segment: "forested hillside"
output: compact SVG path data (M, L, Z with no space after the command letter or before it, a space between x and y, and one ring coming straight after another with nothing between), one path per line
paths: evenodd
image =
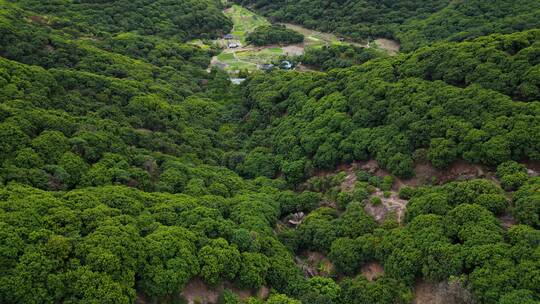
M325 31L339 33L360 40L373 39L379 37L393 38L401 41L403 50L408 51L433 42L442 40L449 41L459 41L495 33L510 33L540 27L540 3L535 0L522 0L516 1L498 0L494 1L482 0L455 1L443 0L418 1L414 0L384 1L370 0L316 1L306 0L302 1L268 0L237 0L236 2L252 7L277 20L290 22Z
M280 21L287 21L328 32L336 32L347 35L355 39L366 39L370 37L391 37L397 25L401 24L413 17L426 17L448 5L449 0L434 0L422 1L400 0L396 1L358 0L347 0L337 1L319 0L315 1L307 0L295 1L277 0L238 0L237 2L260 11Z
M20 4L24 7L41 14L54 16L52 21L59 26L68 25L73 25L74 29L86 35L100 35L104 32L109 33L134 32L143 35L152 35L162 37L174 38L183 40L198 37L212 37L229 32L232 24L220 11L220 2L213 0L194 0L172 1L161 0L157 1L147 0L95 1L50 1L22 0Z
M519 1L504 7L494 4L464 16L452 16L468 1L367 1L285 2L259 2L255 7L284 21L301 16L303 24L330 30L348 28L342 32L358 39L371 35L393 36L399 33L415 33L419 43L406 47L411 51L391 57L373 49L349 45L331 45L309 50L300 58L324 72L275 71L251 73L241 85L233 85L225 71L207 68L219 48L190 42L229 33L232 22L223 14L220 1L0 1L0 303L134 303L305 304L421 303L422 299L442 298L445 303L535 304L540 300L540 36L534 18L513 19L537 13L535 2ZM437 18L453 18L456 26L437 36L427 34ZM474 19L476 24L460 23L461 17ZM463 37L463 26L472 32Z
M459 158L472 162L494 166L508 160L540 159L540 129L539 104L535 102L516 102L511 98L533 101L539 98L538 57L528 55L538 53L540 32L535 30L504 36L489 36L472 42L439 44L408 55L371 61L363 65L349 69L332 71L327 74L278 73L253 77L246 86L242 129L250 136L246 143L246 162L253 157L260 158L266 165L262 171L260 167L243 167L247 177L262 174L272 178L280 171L290 181L299 182L316 169L331 169L340 163L373 158L397 176L411 177L414 161L426 158L436 167L444 168Z

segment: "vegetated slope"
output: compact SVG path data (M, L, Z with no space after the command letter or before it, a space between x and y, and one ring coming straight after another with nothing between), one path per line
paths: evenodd
M332 71L326 74L275 73L253 77L246 85L245 93L243 130L250 137L245 143L245 155L233 152L229 166L248 176L264 175L272 178L278 172L284 173L285 178L294 183L301 180L315 169L330 169L343 162L373 158L394 174L408 176L412 175L413 161L427 158L435 167L443 168L458 158L494 166L508 160L540 159L538 101L538 65L537 54L539 49L538 38L539 30L508 35L485 37L473 42L439 44L412 54L375 60L353 68ZM511 97L532 100L527 103L513 101ZM518 71L523 71L523 76L517 76Z
M453 41L460 41L494 33L506 34L540 27L540 2L532 0L522 0L512 1L498 0L494 1L478 0L471 1L452 1L443 9L426 18L422 16L408 20L400 29L396 36L402 43L402 49L406 51L440 40Z
M292 30L288 29L284 26L280 25L271 25L269 26L262 26L257 28L246 37L246 41L257 46L276 44L287 45L289 44L300 43L304 41L304 36L301 34Z
M131 33L124 33L114 36L108 35L99 39L79 39L79 33L76 28L77 24L67 24L59 23L56 17L52 16L47 17L35 15L35 13L23 10L16 6L5 2L0 2L2 9L0 13L0 54L5 58L27 64L36 65L46 68L56 68L83 71L119 79L124 79L152 81L155 85L154 90L160 87L165 87L162 91L167 91L171 94L186 96L198 90L197 80L206 77L204 69L208 66L211 57L215 52L211 50L203 50L197 47L150 36L143 36Z
M157 1L149 0L94 1L45 1L25 0L20 2L24 7L46 15L54 15L58 23L74 24L78 31L88 34L98 35L102 32L115 33L132 31L144 35L154 35L162 37L172 37L183 40L198 37L212 38L230 31L233 23L221 13L220 1L214 0L193 0L173 1L161 0Z
M391 37L395 26L414 16L428 16L446 6L449 1L445 0L414 1L406 0L392 1L362 0L345 0L337 1L319 0L315 1L305 0L298 1L272 0L237 0L236 2L256 9L278 21L285 21L299 24L325 32L335 32L348 35L352 38L362 40L371 37Z
M305 52L298 60L307 65L323 70L330 70L336 68L343 68L350 67L354 65L358 65L373 59L387 56L384 52L371 48L365 48L352 45L337 45L322 46L321 48L313 47L306 48Z
M213 85L201 86L202 80L216 78L228 83L224 75L208 74L205 70L213 53L194 46L133 34L122 34L99 41L75 40L66 33L71 27L56 30L46 25L36 24L26 17L31 14L12 5L5 5L1 24L2 42L0 52L3 56L21 63L0 58L2 73L2 149L2 178L4 182L16 181L30 184L38 188L55 190L94 185L121 183L147 190L156 189L160 167L180 158L186 163L200 164L201 159L210 164L219 164L221 154L217 137L220 118L210 113L218 114L222 105L207 98L192 96L204 90L210 95L214 92ZM169 191L176 192L182 190L178 186L187 183L177 176L170 178ZM228 90L227 86L217 87L221 95ZM180 171L171 170L171 176Z
M61 26L54 15L43 17L14 3L0 2L0 188L0 303L131 303L145 299L158 303L181 303L180 292L193 279L212 287L226 285L255 291L264 286L272 288L267 304L332 303L338 304L411 302L415 280L449 281L471 292L478 303L533 303L538 300L540 203L538 178L530 178L524 167L507 159L538 158L538 112L533 69L537 55L537 31L491 37L465 44L446 44L395 58L380 58L357 67L317 74L279 73L257 74L240 87L232 86L225 73L205 70L213 51L179 43L175 38L145 36L141 33L111 33L86 40L77 27L88 27L88 33L99 32L100 24L83 23L66 15ZM503 188L489 180L476 180L400 191L400 198L410 203L401 225L390 217L380 225L364 210L374 189L389 191L394 180L389 176L382 178L357 172L359 183L343 189L343 175L312 177L303 192L289 190L306 177L312 167L331 168L338 162L374 156L397 173L407 173L411 159L426 157L439 167L458 157L499 166L496 174ZM468 70L493 61L492 69L506 75L518 67L528 76L492 87L490 81L460 77L450 56L442 50L479 60L469 62ZM326 254L336 269L332 276L304 278L293 257L308 250ZM371 282L358 275L365 262L376 262L384 267L384 274ZM496 216L511 212L519 225L503 230ZM288 216L298 212L307 215L297 227L286 226ZM235 294L226 289L221 296L225 303L243 303ZM252 298L243 302L260 304L264 301Z
M367 1L363 0L329 1L294 1L241 0L237 2L252 6L267 15L282 21L294 22L305 26L331 32L341 33L355 39L364 40L368 38L383 37L398 39L402 44L402 50L409 51L433 42L442 40L453 41L458 41L496 33L509 33L540 27L540 3L535 0L525 0L513 1L499 0L493 1L485 0L451 1L444 0L422 1Z

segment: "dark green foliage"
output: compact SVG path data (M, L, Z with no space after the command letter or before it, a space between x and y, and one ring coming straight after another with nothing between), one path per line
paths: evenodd
M367 303L380 303L389 304L394 303L409 302L412 296L410 290L402 284L400 284L397 280L385 278L380 279L373 282L368 282L363 276L359 276L353 279L348 278L341 283L342 293L341 291L340 303L350 303L354 304Z
M441 0L419 1L411 1L403 0L384 2L374 0L321 1L314 1L306 0L291 2L283 0L238 0L234 2L255 6L257 10L278 20L299 24L326 32L336 32L358 40L365 40L380 37L394 38L400 41L404 50L409 51L436 41L461 41L495 33L502 33L506 34L529 29L539 28L539 18L540 4L534 0L507 1L503 0L490 1L486 0L471 0L463 2L457 2Z
M224 280L237 281L243 286L254 288L260 287L267 279L277 288L274 278L268 272L269 267L294 270L292 257L279 242L273 241L271 247L247 248L256 252L246 252L244 246L236 246L239 237L232 237L233 229L264 218L269 211L252 213L249 204L244 206L245 197L222 198L221 204L215 207L204 207L209 203L204 199L185 195L161 194L151 194L124 187L105 187L76 190L56 195L32 188L15 185L0 189L0 247L3 253L0 257L0 270L3 274L1 279L0 297L10 303L49 299L78 299L83 302L94 298L107 303L131 303L135 296L135 288L150 296L160 298L179 292L186 283L197 275L212 285ZM248 237L258 236L265 239L262 243L269 242L274 236L247 230ZM224 218L220 209L226 206L231 209L231 218ZM238 214L244 214L245 221L240 224L231 220L237 220ZM55 285L43 285L54 275ZM285 266L280 268L277 263L272 261L278 257ZM264 197L260 194L258 199L264 201ZM86 290L91 285L92 292ZM231 246L226 239L231 239Z
M466 42L440 42L397 57L386 57L367 49L335 45L306 53L322 68L348 67L320 73L276 72L251 74L241 86L231 86L227 73L206 69L217 50L184 43L186 39L215 37L232 30L217 1L0 1L0 303L132 303L147 299L153 303L182 303L181 290L195 279L219 290L271 288L268 304L410 303L417 280L455 284L470 291L476 303L534 303L539 301L540 183L517 161L540 161L538 83L538 30L510 33L537 25L538 4L527 1L371 1L258 1L255 6L272 12L277 20L291 20L363 39L371 36L402 37L407 50L441 39ZM379 177L359 170L356 185L351 185L350 170L332 173L345 164L373 159L399 177L411 177L418 162L429 162L443 170L456 159L496 167L500 183L485 179L451 182L439 186L401 187L400 197L409 200L405 216L378 223L366 211L373 207L365 204L378 187L387 197L402 184L391 176ZM294 257L306 254L327 255L335 267L327 278L306 278ZM368 283L358 272L369 262L382 265L385 274ZM506 228L496 216L513 214L518 224ZM240 303L234 292L224 290L220 303ZM306 213L298 225L288 221L295 212ZM286 42L290 33L277 26L265 30L287 33L278 42ZM492 32L502 33L474 39L469 38ZM261 304L262 300L250 299L245 302Z
M384 53L370 48L363 48L351 45L331 45L329 46L324 46L321 48L307 48L304 55L302 55L299 59L302 63L324 70L328 70L336 68L346 68L354 65L361 64L370 60L381 57L384 57Z
M320 0L314 1L306 0L291 2L283 0L274 1L268 0L239 0L235 2L247 5L254 5L256 9L280 21L286 21L327 32L338 32L356 39L365 39L369 37L391 37L395 26L402 23L406 20L416 16L425 16L441 9L446 5L447 1L441 0L419 1L407 1L403 0L384 2L374 0L362 1L355 0L343 1L324 1Z
M370 200L371 204L374 206L378 206L382 204L382 202L381 198L377 197L372 197Z
M252 32L247 35L246 40L249 43L258 46L277 44L282 45L286 45L298 43L302 43L304 40L304 36L298 32L288 29L282 25L270 25L266 26L262 26L257 28Z
M423 48L407 56L405 61L399 71L408 76L419 77L432 80L441 80L456 86L466 86L472 84L477 84L483 87L497 91L519 100L531 101L539 99L537 68L538 60L530 54L536 53L538 38L540 34L537 29L524 32L520 32L509 35L493 35L458 44L452 43L438 43L432 46ZM480 137L484 134L472 134L468 136Z
M404 186L399 189L399 196L401 199L405 199L407 200L411 198L414 194L415 193L415 189L411 187L405 186Z
M510 161L500 164L497 168L497 176L500 178L502 187L506 190L515 190L521 186L528 178L527 172L525 166L514 161Z
M213 37L230 31L232 24L219 10L219 5L217 1L210 0L196 1L184 1L171 3L166 1L148 1L144 0L130 1L117 1L113 3L97 1L65 3L61 2L44 3L39 1L27 0L21 2L24 6L45 14L51 13L62 19L57 21L61 27L64 18L78 24L76 29L84 34L99 35L101 31L113 33L134 31L144 35L156 35L166 37L175 37L183 40L195 37Z
M261 254L244 252L242 255L241 266L240 271L238 275L239 284L243 287L253 289L257 289L261 287L265 282L265 277L269 267L269 262L267 257Z
M250 140L245 146L246 153L264 147L278 159L284 159L279 171L292 176L285 179L297 181L301 175L302 161L305 174L309 158L314 168L330 169L343 162L375 158L381 166L402 177L412 177L414 167L413 158L415 152L427 148L426 157L435 167L444 168L458 159L495 166L512 159L539 159L537 111L538 103L533 101L525 106L512 100L520 98L516 90L521 84L511 82L495 91L490 87L491 81L484 83L474 80L464 82L444 77L452 75L464 78L471 74L466 70L458 70L465 65L458 54L475 60L465 62L473 70L488 61L496 61L495 58L484 58L479 54L492 54L492 50L497 50L497 57L511 65L515 64L524 73L537 65L533 55L539 46L533 43L539 31L533 30L504 36L498 35L478 39L471 42L438 44L429 50L423 49L413 54L389 59L371 61L361 66L319 74L280 72L254 76L246 87L245 113L242 131ZM512 45L516 40L525 42L514 54L504 51L505 44ZM297 162L299 170L291 170L289 164ZM520 76L506 75L519 82ZM449 70L448 65L457 67L455 71ZM439 78L446 82L431 81ZM502 69L507 73L514 70Z
M539 192L540 186L540 178L532 178L515 193L513 198L514 202L513 214L519 222L536 228L540 228L540 196Z
M422 16L413 18L406 22L397 35L405 50L410 50L431 42L443 40L450 41L461 41L494 33L511 33L526 29L539 28L538 18L540 11L540 6L539 2L526 0L514 1L497 0L493 1L479 0L474 0L463 2L455 2L449 1L447 6L426 18ZM451 24L444 22L444 20L452 20Z

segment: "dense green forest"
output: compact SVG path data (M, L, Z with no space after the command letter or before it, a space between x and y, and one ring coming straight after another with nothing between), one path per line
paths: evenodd
M364 63L375 58L384 57L384 52L370 48L363 48L352 45L343 45L340 44L334 45L323 46L319 48L307 48L304 54L297 59L304 64L324 70L329 70L337 68L345 68Z
M219 49L188 43L191 38L207 39L228 33L233 28L219 1L66 1L0 1L0 303L125 303L316 304L411 303L417 299L421 283L436 287L450 303L534 304L540 301L540 103L540 34L535 1L495 2L478 10L469 9L483 1L337 1L272 2L261 1L253 5L280 20L290 20L326 30L335 30L362 40L368 35L396 36L414 33L407 51L391 58L378 50L338 45L309 49L300 59L323 72L276 71L251 73L241 85L233 85L225 71L207 68ZM421 184L411 185L420 165L450 175L454 164L462 162L485 170L482 174L445 181L434 176ZM364 267L375 264L383 270L374 277L364 274ZM378 171L361 167L369 161L377 161ZM403 203L402 209L389 208L389 202ZM206 301L205 296L216 293L216 301ZM453 20L453 26L436 20ZM386 211L380 219L374 211Z
M429 43L442 40L451 41L459 41L495 33L510 33L540 27L540 3L535 0L520 0L516 1L498 0L494 1L486 0L475 0L461 1L439 0L420 1L408 0L343 0L339 1L317 0L288 1L284 0L236 0L236 2L249 6L279 21L286 21L329 32L336 32L360 40L373 39L377 37L393 38L400 41L404 50L412 50Z
M282 25L271 25L267 26L262 26L257 28L246 37L246 41L257 46L277 44L282 45L286 45L291 44L300 43L304 41L304 36L301 34L289 29Z
M138 34L172 38L183 40L190 38L211 37L229 32L233 25L220 11L220 2L212 0L193 0L171 1L162 0L156 1L146 0L94 1L48 1L22 0L20 5L41 14L53 14L55 17L43 21L56 27L70 26L70 31L77 31L84 35L91 36L99 36L106 33L134 32Z

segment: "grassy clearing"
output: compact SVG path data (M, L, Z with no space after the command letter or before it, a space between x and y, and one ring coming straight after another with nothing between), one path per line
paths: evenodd
M210 49L210 45L205 44L201 39L194 39L192 40L187 42L187 44L194 45L199 47L205 50L206 50Z
M255 28L266 25L270 24L267 19L261 16L256 14L245 8L238 5L234 5L226 11L226 15L230 17L234 24L232 34L236 36L242 43L245 43L245 38L249 32L253 31Z
M235 58L234 53L222 53L217 56L218 60L225 62L226 61L235 60Z
M217 60L227 66L225 70L229 72L246 69L251 71L256 70L258 65L273 62L285 53L283 48L275 47L252 48L248 50L243 49L229 50L218 55ZM233 22L233 28L232 33L242 46L246 46L245 37L252 31L258 27L271 24L267 19L239 5L234 5L226 10L225 14L230 17ZM346 42L340 42L338 38L334 34L320 32L304 28L300 26L291 24L284 24L289 28L298 32L305 36L305 42L301 48L306 47L320 48L325 45L334 44L350 44ZM216 41L224 47L227 47L227 41L221 39Z
M283 49L281 48L270 48L266 50L269 52L275 54L281 54L283 53Z

